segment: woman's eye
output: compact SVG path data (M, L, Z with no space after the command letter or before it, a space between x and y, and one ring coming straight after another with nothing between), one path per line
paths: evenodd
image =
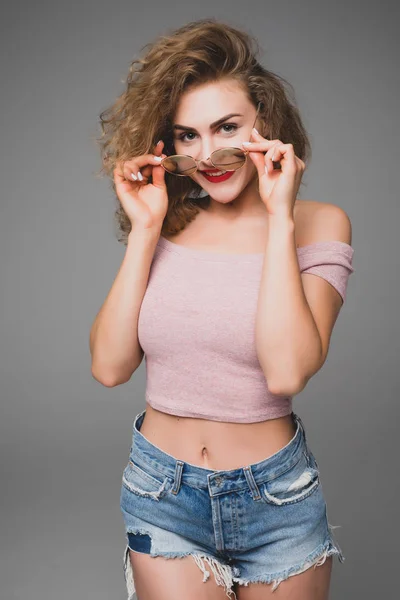
M189 133L185 133L179 136L178 139L181 141L192 141L193 139L193 138L188 140L184 139L187 137L185 136L190 136L190 135L194 136L195 134L192 132L187 132Z
M218 129L220 130L223 128L232 128L229 130L225 129L224 132L227 133L231 133L235 132L238 128L239 127L235 124L231 123L232 124L226 123L228 124L224 124ZM197 135L193 132L186 132L188 133L184 133L179 136L178 135L178 140L183 142L188 141L193 141L194 138L187 138L187 136L195 136Z
M225 124L220 127L226 127L230 128L229 127L233 128L233 131L236 131L237 129L238 128L236 124ZM226 130L224 131L228 133L232 132L232 130L230 131L226 131Z

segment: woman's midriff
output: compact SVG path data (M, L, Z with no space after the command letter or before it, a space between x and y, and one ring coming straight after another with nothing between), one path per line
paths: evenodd
M190 417L184 417L168 414L154 409L146 402L146 413L140 431L145 438L160 449L176 458L200 467L216 470L227 470L234 469L264 460L288 444L294 436L296 430L296 426L290 414L279 418L253 423L230 423Z

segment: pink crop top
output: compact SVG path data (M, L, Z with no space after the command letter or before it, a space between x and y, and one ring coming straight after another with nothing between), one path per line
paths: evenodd
M157 243L150 269L148 283L139 314L138 337L145 354L146 372L146 401L157 410L178 416L204 418L217 421L247 423L277 418L289 414L292 409L292 396L278 396L271 393L257 357L254 337L256 310L264 253L248 254L226 254L186 247L172 242L161 236ZM333 285L345 300L348 277L353 272L352 261L354 249L342 241L321 241L297 249L300 271L318 275Z

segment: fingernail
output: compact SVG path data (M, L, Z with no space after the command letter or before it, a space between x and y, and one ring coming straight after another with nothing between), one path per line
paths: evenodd
M137 178L134 173L131 173L132 178L135 182L137 179Z
M141 182L143 179L143 177L140 171L138 173L138 178Z
M243 144L241 145L248 146L253 143L249 141L245 141L241 143Z
M254 126L253 130L258 134L260 133L258 131Z
M155 160L159 162L161 162L163 160L161 156L154 156L154 160Z

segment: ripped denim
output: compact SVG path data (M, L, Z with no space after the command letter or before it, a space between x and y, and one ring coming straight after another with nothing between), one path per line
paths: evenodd
M300 417L292 412L297 431L289 443L267 459L232 470L211 470L187 463L166 453L146 439L139 431L145 415L145 409L135 417L129 461L123 471L120 501L127 539L123 559L123 564L128 600L133 600L135 591L134 576L128 550L171 559L191 556L203 574L204 583L213 572L216 583L224 587L228 597L237 598L232 585L246 585L255 581L271 584L273 592L287 578L323 564L328 556L337 555L340 562L344 562L345 558L333 535L334 526L328 523L326 502L323 493L319 468L314 456L307 444L304 426Z

